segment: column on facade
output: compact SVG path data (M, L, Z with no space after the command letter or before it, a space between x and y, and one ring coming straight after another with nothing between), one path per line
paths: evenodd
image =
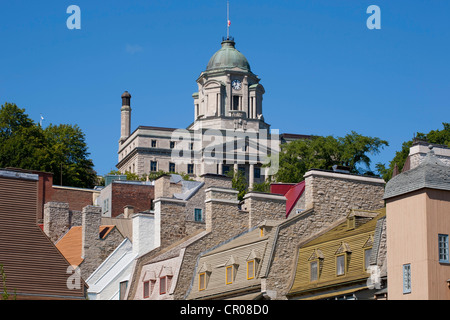
M248 104L249 100L248 95L248 76L245 76L243 80L243 101L242 110L246 112L246 117L249 117L249 109Z
M253 189L254 181L254 164L250 164L249 169L249 189L251 190Z
M232 93L231 82L231 78L230 74L227 74L226 87L226 94L227 96L225 110L225 116L228 116L230 111L231 109L232 111Z

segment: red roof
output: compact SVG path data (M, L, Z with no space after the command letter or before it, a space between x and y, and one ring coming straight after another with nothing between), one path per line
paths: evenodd
M285 196L287 200L286 203L286 218L288 217L297 202L303 193L305 189L305 181L295 184L287 184L279 183L270 185L270 189L271 193L281 194Z
M270 185L270 191L271 193L285 195L294 185L295 187L295 183L274 183Z
M303 181L293 186L285 195L287 199L286 204L286 219L303 193L305 189L305 181Z

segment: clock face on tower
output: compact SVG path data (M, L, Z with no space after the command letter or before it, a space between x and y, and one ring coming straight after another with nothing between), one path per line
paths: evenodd
M241 82L238 80L234 80L232 83L232 88L235 90L240 90L242 85L241 86Z

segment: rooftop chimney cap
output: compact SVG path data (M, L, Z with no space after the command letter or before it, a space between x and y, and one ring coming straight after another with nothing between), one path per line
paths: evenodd
M122 95L121 97L124 98L131 98L131 94L127 91L125 91Z

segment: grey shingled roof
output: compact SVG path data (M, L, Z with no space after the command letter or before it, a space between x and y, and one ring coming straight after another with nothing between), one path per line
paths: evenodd
M431 148L430 150L425 158L418 166L410 170L404 172L392 178L386 185L384 199L387 199L424 188L429 188L443 190L450 190L450 167L441 162L435 155L433 150Z

